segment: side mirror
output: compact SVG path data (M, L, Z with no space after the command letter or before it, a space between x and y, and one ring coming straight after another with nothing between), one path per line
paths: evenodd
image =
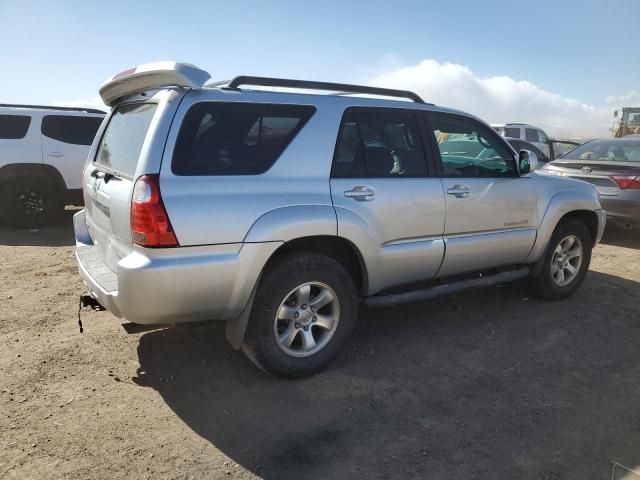
M536 169L538 164L537 156L534 152L527 150L520 150L518 162L519 172L522 175L527 174Z
M614 118L617 118L619 113L618 110L615 110L614 113Z

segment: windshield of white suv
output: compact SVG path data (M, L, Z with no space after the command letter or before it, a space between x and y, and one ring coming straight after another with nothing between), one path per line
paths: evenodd
M130 176L134 175L140 153L156 108L156 104L145 103L147 104L136 103L119 106L113 114L101 139L95 160L95 162L117 172Z
M563 156L561 160L580 160L603 161L640 162L640 140L594 140L578 147Z

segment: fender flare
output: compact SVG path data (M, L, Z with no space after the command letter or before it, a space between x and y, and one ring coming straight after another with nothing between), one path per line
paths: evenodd
M532 249L524 263L534 263L538 261L544 253L555 228L564 216L572 212L579 211L589 211L593 213L600 223L600 220L596 212L602 208L597 197L597 192L594 187L594 195L591 197L584 196L584 192L580 190L567 190L556 193L551 199L543 216L538 229L535 243Z
M234 349L239 350L242 346L256 291L264 268L279 246L291 240L318 235L337 236L337 219L333 206L327 205L302 205L277 208L265 213L255 221L243 239L244 244L257 244L262 243L269 244L270 254L260 258L260 265L253 265L260 273L252 284L246 285L243 290L246 291L248 286L251 290L245 305L240 314L227 320L225 331L226 339Z
M267 212L258 218L251 227L243 239L243 243L256 243L276 241L284 242L308 236L326 235L337 236L337 220L334 208L330 205L301 205L295 206L281 207Z

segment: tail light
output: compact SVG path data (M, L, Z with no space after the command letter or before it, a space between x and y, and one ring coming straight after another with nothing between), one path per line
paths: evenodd
M144 175L138 178L134 186L131 207L131 227L133 243L146 247L175 247L180 246L174 233L160 194L158 175Z
M611 177L618 185L622 189L640 189L640 176L633 176L615 175Z

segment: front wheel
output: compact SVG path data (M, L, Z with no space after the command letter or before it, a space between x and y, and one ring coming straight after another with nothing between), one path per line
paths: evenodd
M271 374L287 377L300 377L314 374L322 370L340 353L352 331L357 317L357 293L351 277L341 264L332 258L314 253L294 253L275 260L264 273L257 290L249 321L243 350L258 367Z
M593 242L589 231L583 223L576 220L567 220L557 226L550 240L542 261L543 265L539 274L530 280L530 286L533 293L540 297L551 301L564 299L570 296L577 290L584 280L588 271L590 262Z

